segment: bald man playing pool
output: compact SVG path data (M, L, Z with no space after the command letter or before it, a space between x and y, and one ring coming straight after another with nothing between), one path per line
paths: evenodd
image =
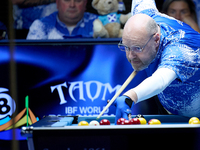
M127 58L135 71L145 71L147 74L147 78L142 81L139 85L129 90L115 100L114 104L116 107L116 122L120 117L126 118L135 104L142 101L157 95L162 107L169 113L184 116L191 117L195 116L200 118L200 41L200 34L192 29L191 27L184 23L166 15L160 13L157 9L154 0L132 0L132 16L125 25L122 40L118 45L119 48L126 53Z

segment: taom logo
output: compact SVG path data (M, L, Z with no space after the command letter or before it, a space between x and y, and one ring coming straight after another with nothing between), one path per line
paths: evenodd
M8 92L9 90L5 88L0 88L0 120L6 118L4 117L10 116L10 118L15 111L16 109L16 104L14 100L13 100L9 94L8 94L4 92Z

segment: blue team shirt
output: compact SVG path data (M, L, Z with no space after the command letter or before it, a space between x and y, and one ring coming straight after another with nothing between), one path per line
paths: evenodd
M48 16L41 19L35 20L31 26L30 27L29 32L27 36L27 39L57 39L76 38L83 38L81 37L88 38L92 38L93 36L93 22L98 16L94 14L86 12L84 13L84 17L81 19L73 30L71 34L69 32L65 24L58 19L58 12L54 12L54 13Z
M176 114L190 117L195 116L200 117L200 34L192 29L191 27L184 23L166 15L159 13L155 5L154 0L132 0L132 11L133 15L139 13L143 13L148 15L154 19L161 28L161 36L159 49L155 60L151 63L147 69L145 69L148 77L152 75L158 68L168 68L176 72L178 78L171 83L165 90L158 95L160 101L163 106L169 111L174 114Z

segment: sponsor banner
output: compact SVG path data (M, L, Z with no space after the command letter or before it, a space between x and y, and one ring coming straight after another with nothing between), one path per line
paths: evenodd
M0 46L1 55L0 56L0 67L1 71L0 78L0 123L3 124L7 121L9 121L16 108L19 112L25 108L25 97L29 95L29 106L34 114L38 117L41 118L46 115L52 114L55 115L98 115L107 104L107 100L111 99L131 73L133 70L126 58L125 53L119 50L117 46L118 41L110 44L105 42L99 43L90 43L81 41L80 43L58 43L54 42L54 44L44 43L46 44L41 43L37 44L25 42L16 45L15 47L14 59L16 63L17 95L17 100L13 100L10 94L9 72L10 66L10 61L9 46L5 44ZM140 72L128 86L125 90L132 88L139 84L144 78L146 76L144 72ZM115 114L115 107L110 105L110 108L106 111L104 115L110 115Z

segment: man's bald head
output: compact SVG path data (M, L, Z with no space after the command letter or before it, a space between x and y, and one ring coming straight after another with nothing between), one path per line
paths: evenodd
M156 22L150 17L148 15L142 14L137 14L133 16L127 21L127 22L124 27L123 35L122 37L126 39L129 38L133 38L131 37L136 36L140 38L148 36L153 34L157 32L158 30Z

